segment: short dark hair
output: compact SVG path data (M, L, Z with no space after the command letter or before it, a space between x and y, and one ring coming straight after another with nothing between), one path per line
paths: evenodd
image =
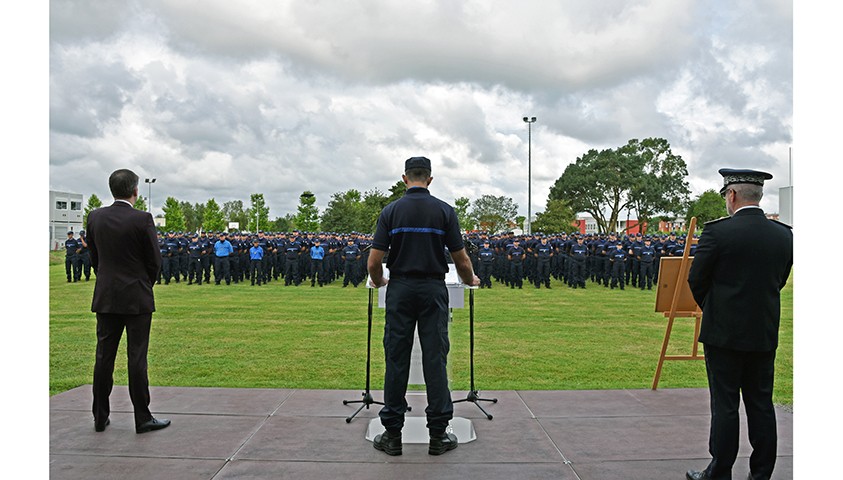
M405 173L409 181L414 182L426 181L431 175L431 170L423 168L410 168Z
M109 178L109 187L113 197L116 199L124 199L133 197L134 189L138 186L139 178L135 173L127 169L120 169L113 172Z

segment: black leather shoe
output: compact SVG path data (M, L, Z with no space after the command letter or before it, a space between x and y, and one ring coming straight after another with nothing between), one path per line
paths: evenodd
M155 430L159 430L167 427L171 424L170 420L164 419L159 420L154 418L152 418L146 422L136 426L136 433L139 434L149 432Z
M686 480L708 480L712 478L704 471L700 471L690 470L686 472Z
M374 448L387 454L393 456L402 455L402 437L400 432L396 434L391 434L387 431L382 434L377 435L374 440Z
M95 422L95 431L98 432L103 432L110 423L110 419L106 419L104 423L99 423Z
M458 439L454 434L446 433L440 434L431 434L428 453L431 455L440 455L446 452L457 448L458 444Z

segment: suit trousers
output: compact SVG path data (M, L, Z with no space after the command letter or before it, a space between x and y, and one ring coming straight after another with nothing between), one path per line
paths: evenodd
M705 344L705 360L711 400L711 422L709 442L709 451L713 458L706 470L712 479L730 479L732 467L738 455L739 441L739 407L742 396L746 412L749 440L753 450L750 457L750 471L754 479L770 479L775 464L777 451L776 417L772 399L774 374L775 350L767 352L746 352L717 347Z
M385 429L394 431L402 429L407 408L406 395L409 378L410 361L415 332L417 324L422 353L423 372L426 386L428 405L426 409L427 427L432 433L443 433L453 416L453 405L448 384L447 369L447 359L450 347L448 334L449 302L447 288L442 280L422 279L402 279L392 278L389 282L386 294L386 318L383 341L385 354L384 406L378 414Z
M114 366L120 340L125 328L127 339L128 374L129 393L134 409L134 418L136 426L153 418L149 409L150 400L147 369L147 358L152 312L140 314L129 315L123 314L97 313L97 341L93 385L93 413L96 424L102 424L109 417L110 411L109 397L112 390Z

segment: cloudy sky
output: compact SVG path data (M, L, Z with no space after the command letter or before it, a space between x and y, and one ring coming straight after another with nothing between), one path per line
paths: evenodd
M385 191L400 178L404 158L423 154L434 161L432 193L449 202L462 195L473 200L484 194L511 196L527 214L528 129L521 117L537 116L532 132L532 212L543 211L550 186L576 158L590 149L615 148L633 138L664 137L686 161L693 195L721 186L720 167L758 168L773 173L762 207L778 212L778 187L789 184L789 153L793 132L793 8L790 0L704 2L675 0L527 1L396 1L51 0L49 16L49 189L97 195L108 202L107 175L116 168L129 167L143 177L156 177L151 200L157 214L165 196L193 202L241 200L248 206L250 193L264 193L272 218L295 211L301 191L312 190L322 211L334 193L352 189Z

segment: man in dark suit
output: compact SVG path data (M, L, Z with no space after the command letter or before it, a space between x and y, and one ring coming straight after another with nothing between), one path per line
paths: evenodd
M699 341L704 344L706 365L711 399L711 421L709 447L712 460L704 471L687 471L686 476L689 480L712 479L731 479L731 470L737 456L739 443L739 404L742 395L746 411L749 439L753 449L750 459L750 479L770 479L776 460L777 438L775 411L772 401L775 357L780 319L780 292L787 282L793 261L793 236L789 226L767 219L759 205L765 180L772 178L771 174L749 170L720 169L725 184L720 193L724 196L729 217L706 223L695 253L688 280L693 296L703 312Z
M97 342L93 384L93 412L96 432L102 432L110 422L109 398L113 384L113 370L119 343L125 327L127 338L129 394L133 404L136 433L143 433L167 427L171 421L154 419L148 407L150 402L147 372L147 355L152 313L155 309L153 287L162 263L156 232L151 214L132 208L138 197L138 176L130 170L120 169L109 176L109 186L115 201L111 206L94 210L88 216L88 241L92 266L96 275L92 304L97 320Z

